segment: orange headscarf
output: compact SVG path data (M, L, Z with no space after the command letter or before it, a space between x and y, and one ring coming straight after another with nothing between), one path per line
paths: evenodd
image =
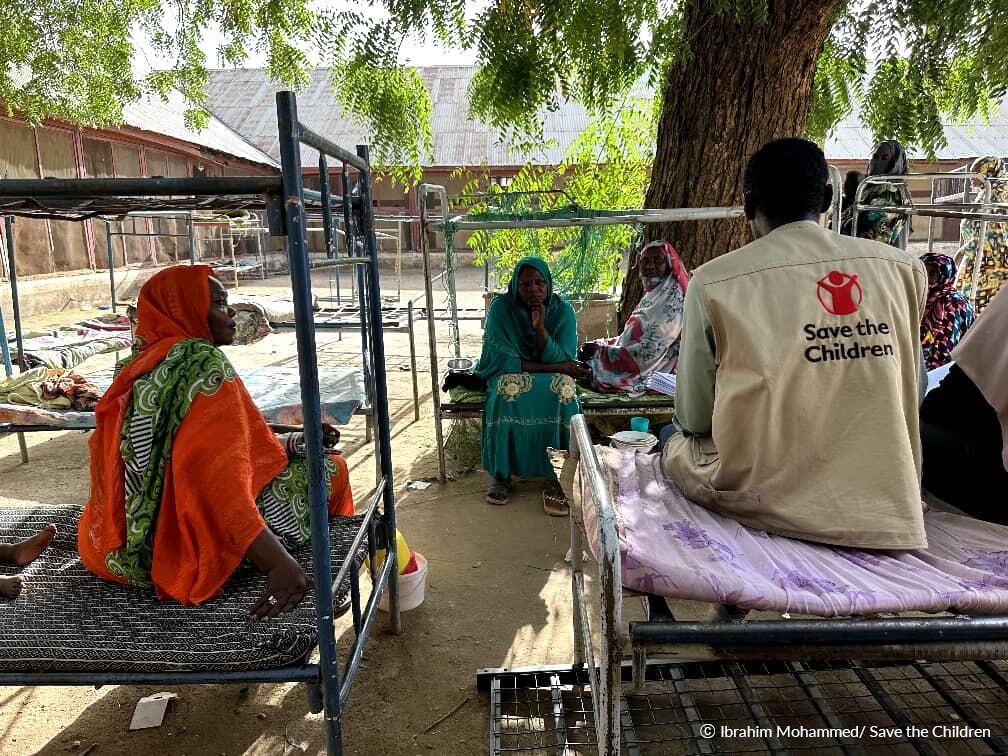
M197 395L174 437L156 522L151 578L160 597L169 596L183 603L197 604L213 596L233 572L251 543L266 527L255 504L256 495L287 465L287 455L239 379L225 381L213 396ZM89 442L90 454L91 493L79 526L78 545L82 561L89 570L105 579L124 582L107 569L106 556L125 544L125 497L121 434L135 381L151 372L178 342L192 337L212 341L207 319L210 309L209 266L177 266L160 271L142 287L138 301L136 339L140 352L119 374L96 407L96 429Z

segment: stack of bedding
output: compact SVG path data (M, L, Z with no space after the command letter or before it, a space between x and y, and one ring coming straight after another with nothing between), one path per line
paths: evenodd
M91 356L130 349L132 341L129 317L109 313L45 333L26 333L23 343L25 365L29 368L75 368ZM13 344L14 339L8 336L8 341ZM17 359L15 352L11 358Z

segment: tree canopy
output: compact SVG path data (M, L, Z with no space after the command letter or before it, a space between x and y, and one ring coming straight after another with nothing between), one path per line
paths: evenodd
M556 107L562 98L572 98L601 113L639 80L648 79L660 95L669 69L689 65L698 30L687 30L685 20L690 5L704 5L749 27L769 23L768 0L573 0L492 0L467 20L464 0L385 0L363 7L294 0L58 0L9 0L0 5L0 101L31 119L52 116L80 124L101 125L117 122L123 105L147 91L180 90L188 99L194 124L203 120L208 65L241 65L253 53L265 53L270 77L296 87L304 83L309 62L333 66L334 96L373 132L379 155L384 162L417 165L430 148L430 100L417 74L401 60L401 44L411 34L476 51L479 68L468 94L473 115L510 132L536 137L538 113ZM990 112L991 102L1008 90L1008 4L1002 0L880 0L831 4L831 30L818 61L806 132L820 139L859 102L863 121L876 135L928 150L943 146L942 113L961 118ZM169 70L135 76L136 38L174 63ZM223 40L210 61L200 45L211 31ZM820 13L824 4L808 4Z

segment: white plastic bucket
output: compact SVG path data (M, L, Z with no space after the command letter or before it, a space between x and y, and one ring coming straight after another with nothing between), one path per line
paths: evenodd
M398 580L400 611L406 611L414 609L424 602L426 579L428 571L427 561L420 552L413 551L418 566L414 572L397 576ZM388 613L388 591L386 586L379 601L379 609Z

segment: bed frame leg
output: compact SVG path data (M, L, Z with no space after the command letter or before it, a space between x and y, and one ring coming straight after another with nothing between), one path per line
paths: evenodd
M634 646L632 653L632 685L634 691L640 691L643 687L646 680L646 672L647 656L646 651L642 648Z
M316 714L320 713L324 710L323 693L320 683L307 683L307 696L308 708L311 713Z
M412 385L414 409L414 422L419 421L420 417L420 410L417 365L414 324L414 307L413 300L409 300L407 317L408 321L408 329Z

